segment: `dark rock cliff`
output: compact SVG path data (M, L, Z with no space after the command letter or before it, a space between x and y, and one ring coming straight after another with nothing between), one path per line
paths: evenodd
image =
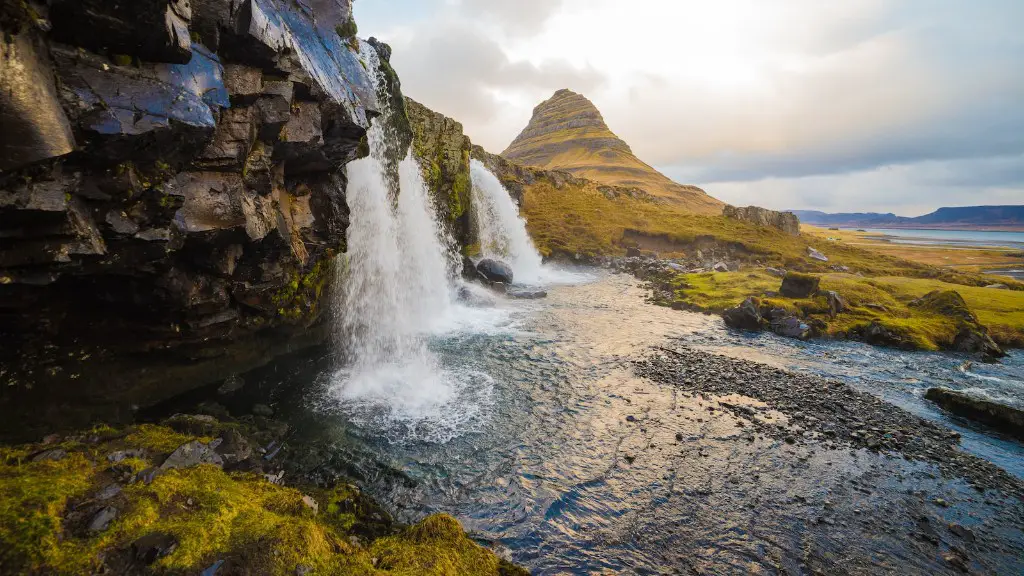
M40 417L69 426L81 424L79 407L88 405L91 418L128 418L132 409L263 364L276 355L321 341L327 332L324 317L335 254L344 249L347 218L343 164L353 159L378 105L368 71L359 58L359 40L341 35L351 28L351 0L144 0L118 3L95 0L51 0L48 4L2 0L0 56L0 406L6 431L16 429L28 405Z

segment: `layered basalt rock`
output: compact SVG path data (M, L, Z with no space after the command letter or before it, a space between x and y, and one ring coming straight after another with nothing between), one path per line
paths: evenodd
M34 418L73 427L87 411L92 418L129 417L132 409L262 364L278 354L323 340L325 303L336 255L344 250L347 213L343 165L358 155L358 146L379 106L369 73L360 57L360 41L338 34L352 18L350 0L235 0L112 2L62 0L43 4L4 1L0 48L0 342L0 406L6 431L17 429L28 405Z
M678 184L636 157L628 145L610 130L597 108L586 97L563 88L536 107L528 125L500 156L518 163L549 170L564 170L580 177L614 187L639 189L655 197L681 205L695 212L711 214L721 213L723 204L696 186Z
M772 227L794 236L800 235L800 223L798 217L791 212L780 212L754 206L738 207L726 205L723 210L723 215L727 218L748 222L759 226Z

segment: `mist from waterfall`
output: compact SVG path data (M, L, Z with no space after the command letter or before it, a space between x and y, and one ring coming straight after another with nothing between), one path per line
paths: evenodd
M503 261L512 267L515 282L531 284L540 283L544 278L541 256L530 238L526 229L526 224L511 196L498 179L484 164L474 159L471 163L471 174L475 215L479 230L481 253L484 257Z
M462 401L476 392L465 389L479 382L481 375L448 373L428 345L429 334L453 312L454 281L448 254L449 240L440 224L418 164L409 151L398 164L397 191L393 187L386 171L388 146L399 138L388 126L389 111L386 99L380 98L381 116L375 119L367 134L370 155L347 164L346 197L351 214L347 237L348 250L339 265L334 307L336 348L343 366L335 375L330 386L330 396L341 401L354 419L393 430L400 437L416 436L442 440L478 415L479 405ZM360 54L371 69L379 70L376 51L364 43Z

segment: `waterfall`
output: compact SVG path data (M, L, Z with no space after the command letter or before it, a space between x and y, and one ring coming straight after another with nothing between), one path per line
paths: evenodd
M432 329L449 314L453 306L453 284L447 252L447 241L418 166L410 151L398 164L397 191L386 171L388 150L399 138L390 131L388 101L380 97L381 113L367 132L370 155L346 165L348 180L346 196L350 211L345 265L339 265L334 310L336 319L335 340L343 365L332 381L329 394L350 408L355 418L385 424L399 423L416 434L437 435L437 431L426 431L434 422L441 426L440 435L455 433L462 419L473 416L472 410L453 409L466 379L445 371L436 355L428 348L428 337ZM370 69L379 70L376 52L363 42L361 54Z
M542 259L527 232L526 225L509 193L494 174L489 171L485 165L476 160L471 160L472 189L476 219L478 223L482 256L503 261L512 266L516 283L539 283L543 280Z

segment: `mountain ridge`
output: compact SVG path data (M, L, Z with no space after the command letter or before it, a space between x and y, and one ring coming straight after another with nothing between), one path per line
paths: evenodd
M1024 205L998 205L989 206L942 207L930 213L915 217L904 217L889 213L828 213L819 211L791 210L804 223L812 225L903 228L912 227L969 228L1004 228L1024 230Z
M562 170L603 184L643 190L652 196L680 204L696 213L720 214L725 205L697 186L678 184L636 157L629 145L610 130L596 106L584 96L567 89L561 89L535 107L530 122L500 155L509 160L525 165L548 170Z

